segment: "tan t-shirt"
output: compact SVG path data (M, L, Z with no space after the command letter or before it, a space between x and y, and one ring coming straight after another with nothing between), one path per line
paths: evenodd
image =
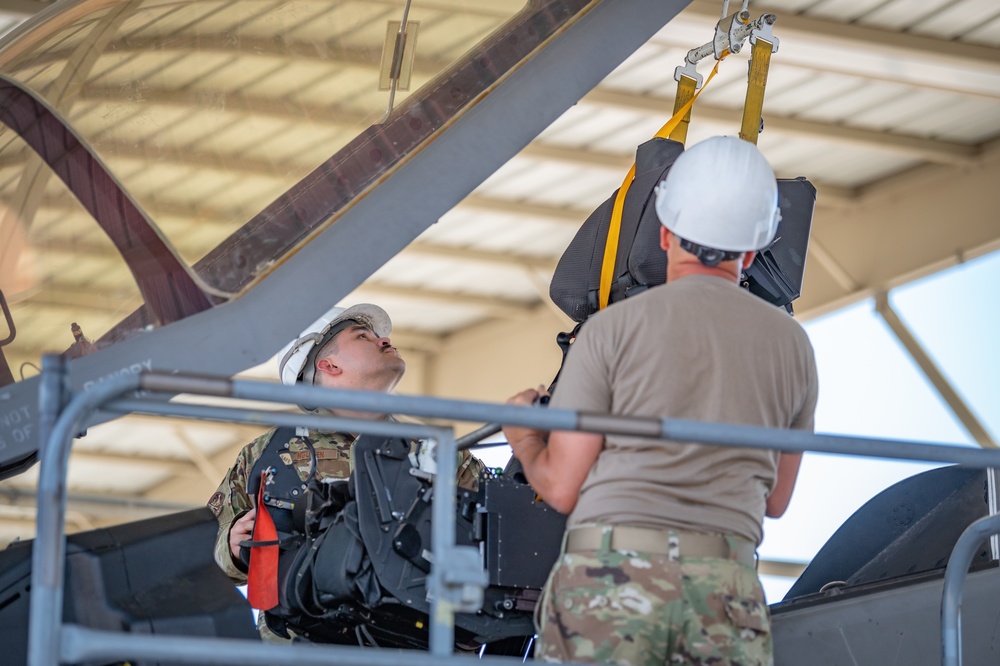
M572 346L550 406L591 412L674 418L812 430L818 390L813 350L803 328L786 313L724 279L706 276L687 276L616 304L591 317ZM568 521L570 526L594 522L731 534L760 543L766 497L775 483L778 452L668 442L610 435L582 487L580 498Z

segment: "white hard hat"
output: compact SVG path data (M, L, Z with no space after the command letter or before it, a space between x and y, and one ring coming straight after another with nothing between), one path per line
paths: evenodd
M735 137L720 137L703 140L681 154L670 169L664 181L657 186L655 208L661 223L678 237L705 247L730 252L756 251L767 247L774 238L781 216L778 201L777 181L770 165L755 145Z
M391 321L387 313L380 307L372 304L359 304L348 308L334 307L303 331L298 338L293 341L280 352L279 375L283 384L294 385L300 382L312 385L315 368L315 354L338 333L344 328L341 324L354 321L369 328L380 338L388 336L392 329Z

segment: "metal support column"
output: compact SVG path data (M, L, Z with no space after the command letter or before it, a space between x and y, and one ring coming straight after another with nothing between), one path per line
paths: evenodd
M456 455L454 439L449 437L437 442L436 457L437 473L435 477L432 510L432 543L433 559L429 589L431 596L431 619L429 634L429 652L435 656L446 656L452 654L454 639L454 607L446 589L445 572L449 550L455 547L455 526L454 522Z
M43 360L43 376L40 386L40 400L46 439L42 441L38 490L37 535L32 549L31 600L29 612L28 666L54 666L59 663L59 651L62 623L66 537L64 529L67 490L66 477L71 440L79 432L83 419L101 404L139 387L139 376L126 374L107 379L89 390L75 395L64 410L60 411L61 393L64 377L63 359L47 355Z
M976 443L983 448L998 448L998 445L917 340L898 316L889 302L887 292L880 292L875 296L876 310L928 379Z
M455 612L475 612L482 607L484 592L488 579L478 549L468 546L457 546L455 529L457 456L458 452L456 441L451 432L445 430L437 443L436 456L437 464L432 511L432 546L434 555L430 583L432 621L430 627L429 643L430 653L435 656L448 656L453 652Z

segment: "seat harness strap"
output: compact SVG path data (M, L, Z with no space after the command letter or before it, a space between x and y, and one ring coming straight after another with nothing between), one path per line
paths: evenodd
M634 162L617 193L614 204L604 251L599 289L599 296L598 307L602 310L607 307L610 296L617 256L621 225L625 199L635 175L636 166ZM668 138L688 115L694 103L718 72L719 66L729 52L724 52L717 62L711 73L702 88L692 95L690 99L654 134L654 138Z

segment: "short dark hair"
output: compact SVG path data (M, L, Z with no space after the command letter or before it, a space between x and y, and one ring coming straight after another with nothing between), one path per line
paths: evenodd
M330 354L335 353L339 350L337 340L339 334L345 330L358 326L362 326L368 328L365 324L353 319L348 319L338 323L328 331L324 338L326 340L317 345L317 350L313 358L313 364Z

